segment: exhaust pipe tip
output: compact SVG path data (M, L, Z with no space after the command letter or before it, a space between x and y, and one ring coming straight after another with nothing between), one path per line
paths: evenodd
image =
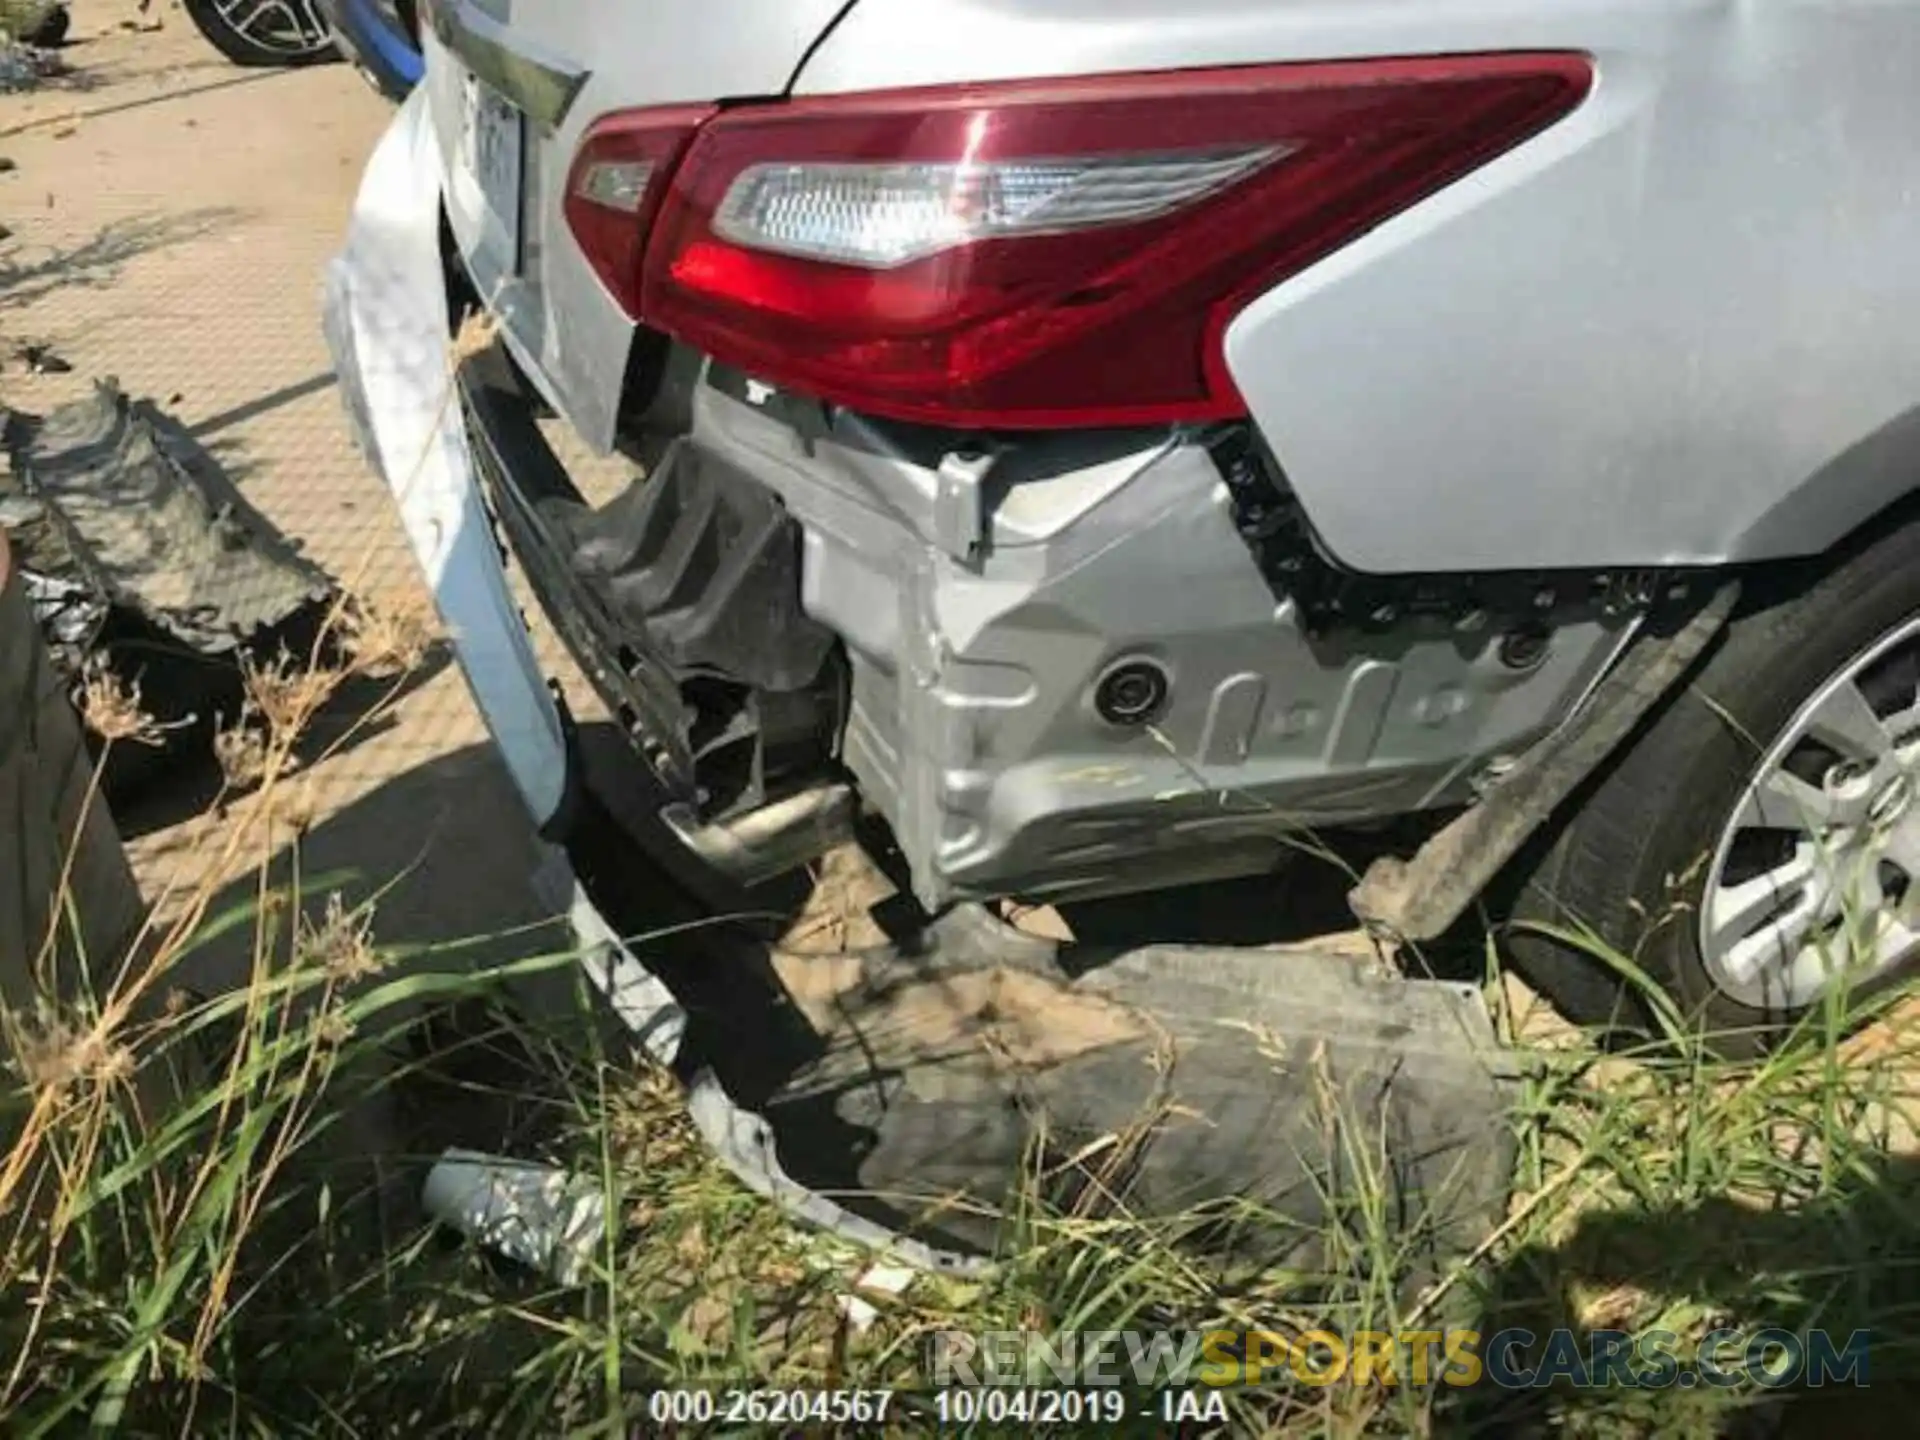
M677 804L662 809L661 818L672 833L703 862L736 883L749 888L801 867L854 838L856 807L853 789L845 783L834 782L811 787L724 821L701 823L689 805Z

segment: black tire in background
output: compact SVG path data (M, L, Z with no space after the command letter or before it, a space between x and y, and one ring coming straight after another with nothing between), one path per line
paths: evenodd
M1718 988L1701 957L1699 916L1723 828L1763 757L1803 705L1854 658L1920 614L1920 522L1881 523L1801 578L1774 576L1773 595L1747 599L1727 632L1663 706L1645 721L1612 761L1576 795L1562 828L1505 880L1514 901L1506 951L1519 973L1576 1023L1641 1030L1651 1017L1635 986L1602 958L1532 927L1590 931L1609 940L1726 1058L1748 1058L1772 1050L1809 1009L1759 1009Z
M203 36L233 64L257 68L287 68L331 62L340 58L330 29L307 0L225 0L181 0L186 13ZM264 36L281 35L285 43L268 43Z

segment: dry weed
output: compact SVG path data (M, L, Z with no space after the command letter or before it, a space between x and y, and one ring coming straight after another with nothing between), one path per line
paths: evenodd
M372 943L372 906L348 908L340 892L329 894L322 916L317 923L307 916L300 917L295 945L295 964L318 966L337 982L349 983L381 973L385 963Z
M402 600L375 602L357 599L343 607L339 622L339 638L350 671L358 676L381 680L397 678L418 668L440 636L437 617L424 597L416 592Z
M249 704L266 724L271 745L290 749L335 692L344 678L344 672L328 665L298 663L284 648L269 662L243 665L243 679Z
M493 344L499 329L499 321L492 313L485 311L469 311L462 319L449 348L449 356L455 366L474 356L484 352Z
M137 681L127 681L104 665L89 665L76 697L83 722L94 734L109 742L126 741L157 748L165 742L162 727L143 707L140 687Z
M336 1051L344 1049L354 1039L356 1028L352 1020L338 1009L329 1009L316 1020L314 1027L315 1040L326 1049Z
M22 1076L35 1090L60 1096L88 1081L104 1089L127 1081L135 1070L135 1059L130 1048L113 1040L106 1025L82 1023L53 1009L43 1001L31 1019L19 1024L14 1046L16 1063Z
M245 790L266 781L271 767L266 734L254 721L252 710L249 706L242 711L240 719L230 726L223 723L217 728L211 744L228 790Z

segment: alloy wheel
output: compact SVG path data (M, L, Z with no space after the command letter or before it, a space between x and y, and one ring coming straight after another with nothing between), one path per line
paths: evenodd
M1920 617L1879 639L1824 683L1785 727L1757 767L1722 830L1700 905L1699 942L1704 969L1718 989L1746 1005L1774 1011L1795 1011L1814 1004L1838 977L1856 986L1888 974L1920 950L1920 804L1915 803L1920 767Z
M291 58L307 55L329 47L332 42L330 29L310 0L213 0L217 13L234 32L264 51L285 53Z

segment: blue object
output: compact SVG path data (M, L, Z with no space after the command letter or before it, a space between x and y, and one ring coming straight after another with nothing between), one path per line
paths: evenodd
M411 90L424 72L414 21L415 7L411 0L319 0L319 6L332 28L339 48L388 97L399 101Z

